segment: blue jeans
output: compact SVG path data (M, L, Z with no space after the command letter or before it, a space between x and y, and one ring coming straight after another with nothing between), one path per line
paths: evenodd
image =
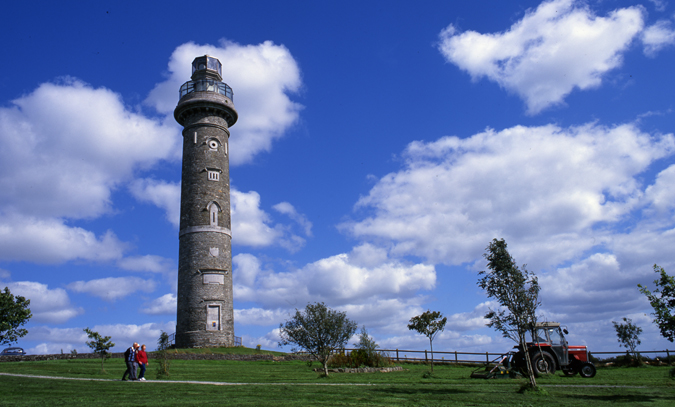
M139 379L144 378L144 376L146 369L147 364L143 363L139 363L140 371L140 373L138 377Z

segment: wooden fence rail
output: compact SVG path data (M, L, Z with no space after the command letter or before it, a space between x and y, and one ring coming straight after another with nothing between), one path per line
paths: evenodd
M508 352L503 353L483 352L436 351L433 351L433 363L480 364L487 364L508 354ZM377 349L378 353L385 355L398 362L403 361L422 361L427 362L431 361L431 352L427 350L413 350L391 349ZM626 354L626 350L614 351L590 352L593 356L598 357L598 355L621 355ZM669 360L671 350L665 349L666 350L646 351L636 351L640 354L665 354ZM345 348L343 349L335 350L334 353L344 352L346 355L357 348ZM475 357L480 356L480 358Z

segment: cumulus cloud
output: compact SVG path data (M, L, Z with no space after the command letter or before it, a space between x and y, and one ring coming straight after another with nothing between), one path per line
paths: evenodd
M231 209L233 240L233 244L257 247L264 247L276 245L283 247L292 252L299 250L305 243L304 239L292 233L288 227L278 223L273 225L271 216L260 207L260 196L256 191L243 192L233 189L231 192ZM302 214L297 216L302 218Z
M170 293L162 296L144 305L140 310L140 312L151 315L176 315L177 309L177 298L175 294Z
M167 272L175 268L174 261L157 255L146 255L142 256L134 256L128 257L118 260L117 265L121 268L126 270L159 273Z
M32 92L12 101L9 106L0 108L0 188L3 192L0 199L0 258L7 260L25 260L45 263L66 261L77 259L104 261L120 258L126 246L110 231L100 236L81 228L68 225L66 220L95 218L112 211L111 192L122 183L131 180L135 171L150 167L161 159L175 159L178 136L177 129L134 112L124 105L119 95L105 88L94 88L76 79L66 78L57 83L44 83Z
M110 193L114 187L131 178L135 169L148 167L160 160L176 155L177 129L130 111L123 103L119 95L105 88L95 88L74 79L67 79L59 83L45 83L29 94L11 102L10 107L0 108L0 187L3 191L0 201L3 210L41 217L92 218L111 211Z
M11 282L4 284L9 288L13 295L20 295L30 300L30 308L32 315L31 322L38 322L58 324L63 323L83 313L84 309L71 305L67 292L61 288L48 289L48 285L35 282L23 281Z
M224 40L218 46L187 43L175 48L168 65L168 79L156 86L145 101L163 114L171 114L177 103L177 91L184 82L190 80L191 72L191 64L195 57L207 54L217 58L222 62L223 80L234 89L234 103L239 114L239 119L232 131L232 136L230 140L231 164L237 165L249 162L259 153L271 150L273 141L281 137L298 119L301 106L290 99L288 95L298 92L302 84L299 67L288 49L282 45L277 45L269 41L256 45L242 45Z
M639 177L654 161L675 153L675 140L672 135L654 136L642 132L630 124L610 128L593 124L578 127L562 128L556 126L528 127L518 126L500 131L488 130L465 139L445 137L433 142L413 142L404 150L405 168L382 177L367 195L358 200L356 208L371 215L357 221L344 223L341 227L358 238L381 240L392 243L394 255L416 255L435 263L459 264L480 258L485 246L495 237L504 237L519 254L518 260L538 268L545 268L575 258L585 251L606 241L611 231L599 225L613 225L644 204L644 188Z
M81 228L68 226L62 220L53 218L39 218L15 214L11 215L0 215L0 258L11 261L27 261L39 263L58 263L78 259L97 261L107 261L120 258L127 247L126 243L121 242L112 231L108 231L102 235L97 237L94 233Z
M245 325L259 325L263 326L270 325L277 325L288 319L290 315L289 311L285 309L274 309L252 308L247 309L234 309L234 319L238 324Z
M435 268L431 265L419 264L407 264L397 260L389 260L372 267L360 263L358 257L349 252L322 259L307 265L300 269L284 272L276 272L266 269L260 270L260 265L251 257L236 257L234 275L255 272L255 277L236 277L234 288L235 299L242 301L254 301L267 307L302 307L309 302L323 301L332 306L341 306L370 303L378 299L407 298L413 297L421 290L429 290L434 287L436 280Z
M530 114L535 114L548 107L562 103L564 98L576 88L582 90L593 88L600 85L605 74L621 65L622 55L643 28L643 9L638 6L618 9L603 17L595 15L591 9L578 0L553 0L543 2L534 10L528 10L522 19L503 32L482 34L475 31L467 31L460 33L454 25L450 25L440 33L439 50L447 60L470 74L475 81L485 77L524 99Z
M114 301L132 294L139 291L148 293L154 291L156 284L153 280L146 280L136 277L110 277L86 281L78 281L68 284L67 288L72 291L80 293L86 293L93 296L99 297L107 301Z
M644 47L644 51L645 55L652 57L656 55L656 53L667 46L675 44L675 31L671 27L672 25L670 21L665 20L661 20L649 27L648 27L642 32L641 37Z
M166 219L178 228L180 221L180 200L181 188L180 183L176 183L152 179L138 179L129 184L129 190L135 198L142 202L149 202L164 210L166 215Z
M116 352L122 352L134 342L148 344L148 350L153 350L158 338L162 331L170 333L175 332L175 321L165 323L148 323L140 325L130 324L96 325L90 328L103 336L111 336L116 345L112 350ZM31 353L59 353L60 348L64 350L76 349L80 352L91 352L90 348L86 347L87 335L83 331L84 327L70 328L57 328L46 326L37 326L31 328L24 339L30 341L43 342L31 349Z

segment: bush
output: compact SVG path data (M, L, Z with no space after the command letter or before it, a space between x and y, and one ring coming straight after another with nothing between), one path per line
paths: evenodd
M369 355L368 352L362 349L356 349L349 354L345 354L344 351L334 354L331 357L328 361L328 368L349 368L372 367L387 367L393 364L388 356L374 352Z

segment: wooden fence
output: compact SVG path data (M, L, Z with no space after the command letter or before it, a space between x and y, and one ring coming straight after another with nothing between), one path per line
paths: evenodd
M485 352L433 351L433 363L440 363L471 364L488 364L508 354L508 352L501 353ZM376 349L378 353L390 357L392 361L421 362L428 362L432 360L431 351L425 350L380 349ZM593 356L599 359L604 359L598 355L626 355L626 350L621 351L601 352L590 352ZM665 355L667 359L670 359L670 350L647 351L637 351L637 353L644 355L650 354L661 355ZM344 348L334 352L343 352L348 354L357 348Z

